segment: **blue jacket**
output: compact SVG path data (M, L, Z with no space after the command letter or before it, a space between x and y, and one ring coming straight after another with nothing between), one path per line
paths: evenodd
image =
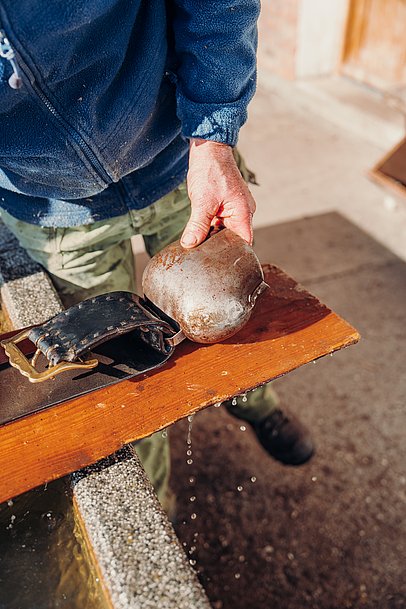
M75 226L100 220L147 206L176 187L185 178L188 161L188 137L199 137L235 145L240 127L246 121L246 109L255 89L256 24L260 0L17 0L0 0L0 202L0 206L19 219L44 226ZM12 88L8 82L14 71L22 80L22 88Z

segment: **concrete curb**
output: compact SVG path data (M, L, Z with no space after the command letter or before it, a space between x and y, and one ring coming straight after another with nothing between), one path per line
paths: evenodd
M111 456L70 476L74 504L80 521L89 540L107 591L114 609L211 609L204 591L191 567L171 525L159 502L140 462L131 447L127 446ZM33 262L4 225L0 224L0 292L2 301L14 328L41 323L64 308L49 278L39 265Z
M158 503L156 496L136 455L129 445L110 457L72 475L74 498L86 526L86 531L96 555L100 571L115 609L211 609L202 587L187 562L184 552L168 519Z
M2 301L12 324L15 329L41 323L63 310L63 306L49 278L38 264L33 261L19 245L17 240L0 221L0 292Z

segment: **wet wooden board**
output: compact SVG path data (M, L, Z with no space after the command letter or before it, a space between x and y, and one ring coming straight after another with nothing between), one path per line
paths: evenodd
M212 345L199 345L187 342L180 345L171 359L160 369L74 399L0 427L0 502L92 463L114 452L125 444L147 436L203 408L253 388L291 371L300 366L358 341L359 337L357 331L276 267L267 265L264 269L266 281L271 287L259 298L250 321L240 333L225 342ZM27 382L27 391L35 392L35 386Z

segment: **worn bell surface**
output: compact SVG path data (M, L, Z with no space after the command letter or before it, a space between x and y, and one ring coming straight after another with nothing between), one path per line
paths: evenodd
M251 247L240 237L226 228L214 233L200 245L192 249L185 250L178 241L168 246L152 258L144 271L142 283L145 296L168 316L177 321L185 336L196 342L205 343L218 342L230 337L241 329L248 320L258 295L267 287L259 260Z

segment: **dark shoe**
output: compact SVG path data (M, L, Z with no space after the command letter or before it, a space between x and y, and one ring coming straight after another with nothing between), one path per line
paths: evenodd
M278 408L264 419L258 422L251 423L259 441L265 450L275 459L287 465L297 466L306 463L312 456L314 452L314 445L310 433L304 425L294 416L290 413L284 412Z

